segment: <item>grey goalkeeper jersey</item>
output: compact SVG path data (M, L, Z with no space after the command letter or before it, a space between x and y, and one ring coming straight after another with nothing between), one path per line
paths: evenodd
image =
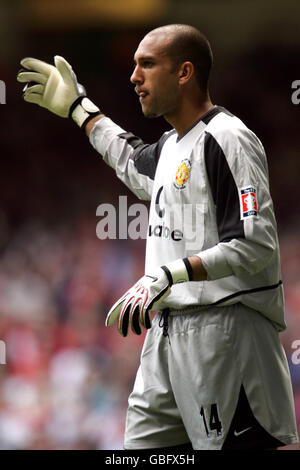
M283 288L281 280L279 247L273 205L269 189L268 166L263 146L255 134L239 119L220 106L214 106L187 132L179 138L175 130L164 133L157 143L150 145L144 144L142 140L127 132L106 117L96 123L90 135L90 142L108 164L115 169L117 176L141 199L151 201L146 251L146 272L176 259L196 255L200 256L208 274L208 281L190 282L174 285L170 294L160 307L182 310L195 306L220 306L241 302L261 313L271 320L278 331L285 329Z

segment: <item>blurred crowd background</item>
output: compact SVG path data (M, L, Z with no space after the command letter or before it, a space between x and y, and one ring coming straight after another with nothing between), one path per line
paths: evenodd
M85 135L71 122L50 114L45 110L21 101L21 86L15 80L21 57L31 56L52 62L55 54L64 56L73 66L79 80L86 87L88 95L107 114L125 129L152 143L169 127L162 119L150 120L143 118L138 101L129 80L133 67L133 55L139 42L147 31L166 23L188 23L198 27L208 36L214 52L215 64L211 80L211 96L214 103L224 106L242 119L262 140L268 156L272 195L276 211L281 248L283 281L285 286L287 330L280 335L288 359L293 383L298 426L300 430L300 365L292 362L293 342L300 339L300 294L299 137L300 107L292 103L292 82L300 78L299 47L300 43L299 24L300 5L298 1L273 1L121 0L57 1L51 0L0 0L0 79L6 83L6 104L0 107L0 142L1 164L0 201L0 339L6 343L6 364L0 364L0 449L121 449L128 396L132 388L144 336L122 338L113 327L109 329L104 326L106 313L119 296L143 274L145 240L100 240L96 234L96 210L100 203L112 203L118 208L118 195L128 195L128 204L137 202L90 146Z

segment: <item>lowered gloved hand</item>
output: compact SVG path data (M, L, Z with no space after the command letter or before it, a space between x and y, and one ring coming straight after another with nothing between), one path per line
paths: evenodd
M23 96L25 101L37 104L64 118L71 117L80 127L84 128L88 121L101 113L98 107L93 104L86 96L86 92L83 86L78 83L76 76L70 64L62 56L55 56L54 59L55 66L33 58L25 58L20 62L24 69L20 70L17 76L18 81L26 84L23 90Z
M115 303L108 313L106 320L106 326L110 326L118 319L118 329L121 335L127 336L130 326L133 333L139 335L143 332L141 326L147 329L151 328L152 324L150 313L152 310L156 310L159 306L160 302L170 294L172 285L178 283L190 281L192 277L192 270L189 262L186 257L185 259L180 259L159 268L153 272L149 273L144 276Z

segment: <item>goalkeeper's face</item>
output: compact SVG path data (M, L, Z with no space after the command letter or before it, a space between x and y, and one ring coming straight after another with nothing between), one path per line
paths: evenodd
M180 102L181 92L178 80L178 75L173 63L166 53L166 37L159 35L147 35L140 43L134 57L135 67L130 80L135 86L135 90L139 97L143 112L146 117L154 117L163 116L168 120L168 118L178 113L180 109Z

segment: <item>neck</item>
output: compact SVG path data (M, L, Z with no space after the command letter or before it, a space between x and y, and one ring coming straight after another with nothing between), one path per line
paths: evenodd
M213 106L213 105L209 97L199 103L188 102L188 101L181 103L180 109L176 112L171 115L164 116L167 122L177 131L178 137L180 137L191 128L196 121L200 119L202 115L209 111Z

